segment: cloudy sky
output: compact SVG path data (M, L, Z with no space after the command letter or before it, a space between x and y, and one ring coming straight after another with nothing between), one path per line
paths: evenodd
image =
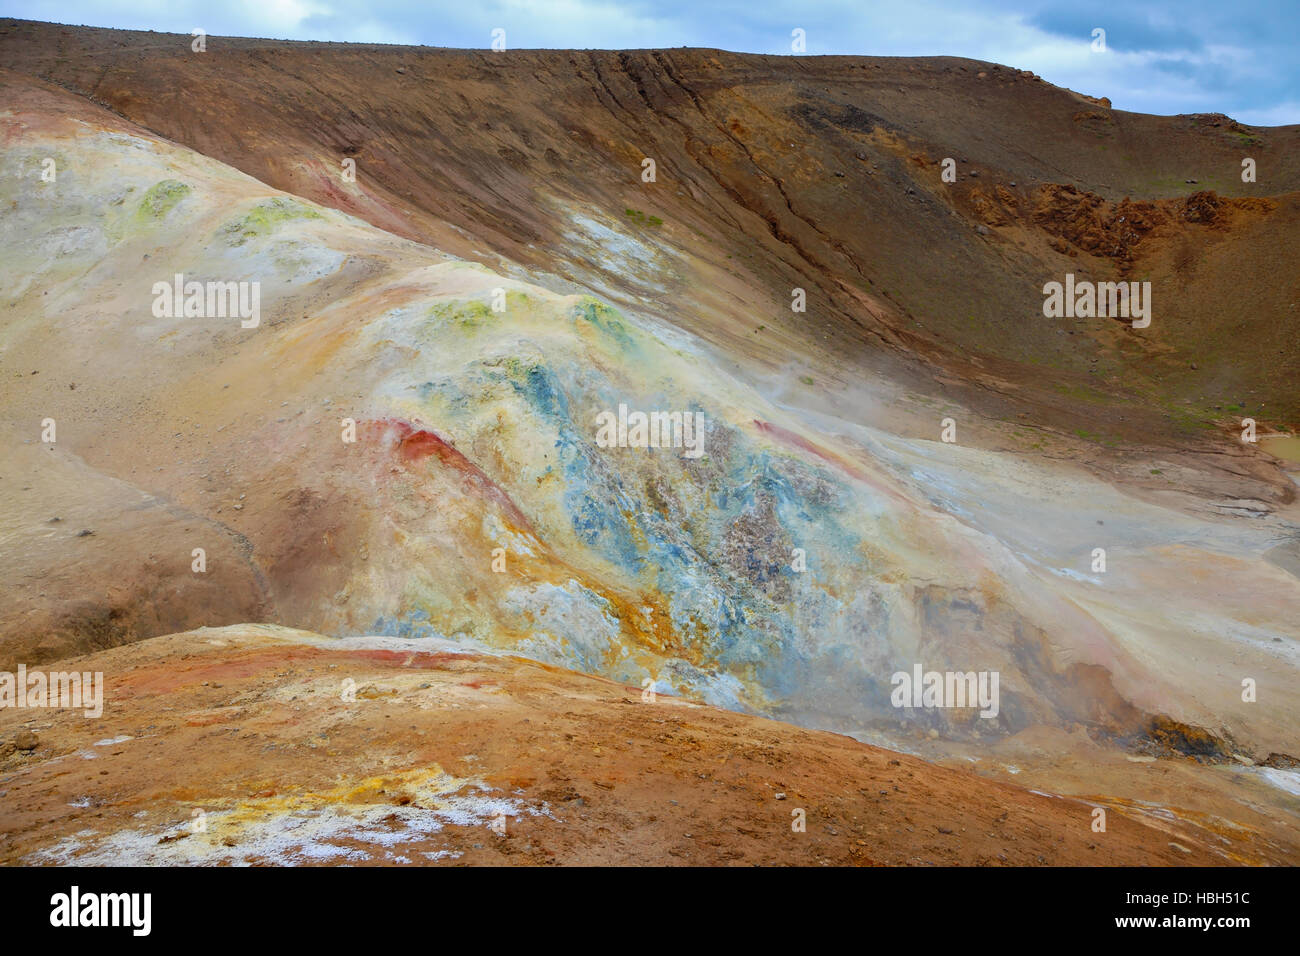
M261 0L0 0L0 15L65 23L185 33L200 27L213 36L220 35L488 48L495 29L504 29L508 48L586 48L711 47L761 53L790 54L792 30L805 31L806 54L960 55L1032 70L1051 82L1093 95L1110 97L1116 108L1153 113L1224 112L1250 125L1300 124L1300 0L1019 0L617 0ZM1095 29L1105 30L1105 52L1094 51Z

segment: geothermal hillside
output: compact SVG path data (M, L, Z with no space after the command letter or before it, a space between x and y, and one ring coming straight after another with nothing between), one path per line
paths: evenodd
M0 708L0 861L305 862L1292 863L1300 862L1300 503L1300 343L1300 127L1249 129L1222 115L1132 115L1006 66L947 58L760 57L706 50L498 53L211 38L202 54L185 37L4 21L0 38L0 667L104 672L104 714ZM1151 320L1044 316L1044 283L1150 282ZM997 707L897 707L891 675L916 669L997 674ZM674 413L697 428L674 448L605 440L621 410ZM249 283L257 308L235 316L158 305L188 283Z

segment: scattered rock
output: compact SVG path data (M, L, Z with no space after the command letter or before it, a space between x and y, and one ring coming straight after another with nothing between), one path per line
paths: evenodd
M1155 715L1148 724L1146 740L1160 751L1191 757L1201 762L1222 762L1229 758L1230 752L1223 739L1207 729L1182 723L1166 715Z
M1196 192L1189 196L1184 203L1183 217L1186 221L1194 223L1209 223L1214 221L1218 218L1221 201L1213 190Z
M1289 770L1300 769L1300 759L1285 753L1271 752L1260 765L1277 769L1287 769Z
M25 729L18 732L14 739L14 744L17 750L24 752L30 752L35 750L39 744L39 739L35 733Z

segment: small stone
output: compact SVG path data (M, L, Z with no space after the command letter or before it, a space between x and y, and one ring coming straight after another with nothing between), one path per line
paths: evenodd
M786 794L783 792L779 792L775 794L775 800L782 801L786 799Z
M22 730L15 736L14 743L17 750L25 752L30 752L36 749L39 744L39 740L36 734L29 730Z

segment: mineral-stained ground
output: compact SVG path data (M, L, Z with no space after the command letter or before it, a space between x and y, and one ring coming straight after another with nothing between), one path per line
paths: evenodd
M104 713L0 706L0 862L305 863L1293 864L1300 860L1300 504L1300 344L1300 127L1246 128L1222 115L1134 115L1004 66L950 58L762 57L707 50L498 53L211 38L204 54L182 37L0 20L0 669L103 673ZM1044 317L1044 283L1149 281L1151 320ZM998 674L998 710L894 706L892 674L921 669ZM700 416L699 453L598 441L598 419L621 408ZM158 283L257 283L258 321L158 309Z

